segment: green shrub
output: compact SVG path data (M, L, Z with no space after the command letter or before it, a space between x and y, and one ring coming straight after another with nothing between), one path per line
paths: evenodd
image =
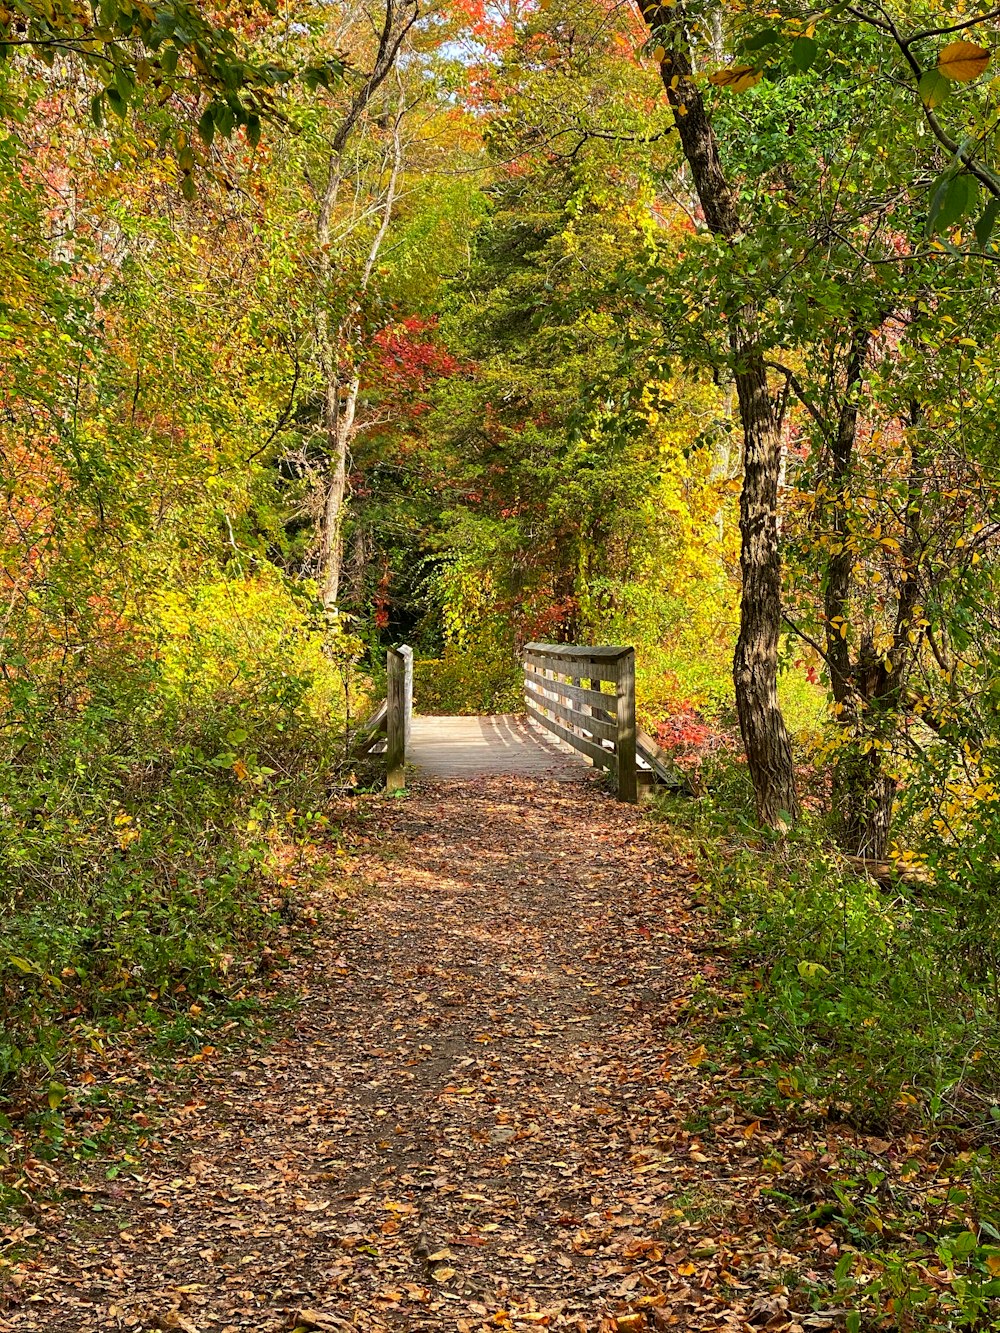
M671 819L687 823L705 851L704 868L711 907L727 939L733 966L723 1032L756 1067L764 1093L833 1109L865 1127L881 1128L903 1111L940 1120L977 1114L976 1107L1000 1096L1000 1020L993 967L984 965L981 918L975 931L963 886L920 879L883 886L858 873L829 845L822 823L806 821L787 837L771 836L749 826L745 767L721 756L711 795L694 804L665 800Z
M419 660L414 662L414 708L417 713L450 716L482 716L518 712L523 710L523 670L520 660L510 655L495 654L474 642L466 646L447 645L441 658Z
M345 691L357 645L325 620L316 603L274 574L209 582L159 596L147 624L118 627L116 652L94 652L59 694L42 654L9 684L3 702L4 761L0 773L0 1095L36 1098L69 1079L76 1051L98 1039L94 1031L135 1025L137 1013L182 1012L201 995L223 996L239 987L244 965L263 948L287 897L276 869L282 846L296 835L287 812L320 810L328 783L340 760ZM311 822L300 815L298 827L309 833Z

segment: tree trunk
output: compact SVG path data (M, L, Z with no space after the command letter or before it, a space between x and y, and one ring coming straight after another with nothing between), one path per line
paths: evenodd
M331 609L337 605L343 556L343 517L347 478L347 461L354 424L359 386L359 381L356 375L348 386L346 398L343 403L338 402L324 411L324 424L328 441L329 463L329 481L324 502L322 519L319 569L321 592L324 606ZM325 399L332 393L336 396L338 385L327 383Z
M888 854L892 815L896 792L896 781L884 772L880 750L872 748L865 754L857 741L851 739L836 757L833 768L832 805L838 844L846 853L876 860L884 860Z
M401 44L419 12L412 0L385 0L385 13L376 57L370 74L356 92L331 141L324 189L318 194L315 232L318 286L314 333L317 362L324 391L320 426L326 440L327 463L319 530L318 574L324 606L334 610L338 599L343 555L343 522L347 491L347 461L354 432L360 384L356 353L349 356L345 349L359 342L362 330L357 299L336 332L331 329L327 303L334 269L333 220L345 168L344 151L375 94L394 69L398 80L397 59ZM367 290L382 243L390 225L402 163L401 123L406 110L401 82L398 87L398 110L393 122L391 169L384 196L380 224L369 250L356 294L358 298Z
M729 311L730 340L744 441L744 476L740 506L742 592L740 629L733 669L737 708L760 820L773 828L799 816L790 742L777 697L777 658L782 616L777 497L782 455L779 423L768 384L764 357L755 337L756 313L751 303ZM723 173L716 140L699 87L694 80L685 34L686 18L681 5L647 10L644 19L667 50L659 69L668 100L675 113L675 124L710 232L732 239L742 230L736 198Z
M748 352L741 346L739 331L732 334L736 380L744 437L744 474L740 500L741 565L742 579L740 631L734 657L733 674L740 727L761 822L775 828L799 816L791 748L777 695L778 649L782 619L781 574L777 519L778 478L781 465L780 435L761 354L752 344Z

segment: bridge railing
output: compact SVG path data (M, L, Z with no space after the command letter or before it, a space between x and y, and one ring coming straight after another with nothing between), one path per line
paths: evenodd
M387 655L387 681L386 698L375 711L352 735L350 751L357 755L385 754L387 790L399 790L405 786L405 768L409 747L413 706L413 649L405 645L397 649L389 649Z
M405 768L410 739L413 705L413 649L405 645L397 649L389 649L387 656L387 708L386 723L387 745L387 790L397 790L405 787Z
M526 713L552 734L590 758L593 763L613 775L619 800L637 802L637 777L634 648L626 647L529 643L524 650L524 692Z

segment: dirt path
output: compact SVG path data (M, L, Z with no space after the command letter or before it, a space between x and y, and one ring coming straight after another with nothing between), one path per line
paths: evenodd
M18 1272L0 1326L18 1333L167 1328L210 1333L316 1328L477 1330L497 1327L744 1329L744 1314L776 1278L748 1267L731 1230L733 1201L745 1196L750 1140L731 1120L725 1136L709 1131L690 1054L692 1038L674 1025L700 956L691 955L693 870L663 861L638 828L642 817L589 785L493 778L460 785L436 784L406 801L380 803L376 820L397 854L362 868L375 891L330 932L329 944L304 970L305 997L288 1038L213 1081L175 1115L165 1153L92 1195Z

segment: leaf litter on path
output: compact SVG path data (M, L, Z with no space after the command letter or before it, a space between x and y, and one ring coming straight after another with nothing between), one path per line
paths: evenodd
M594 785L494 778L425 786L407 801L378 801L357 873L370 890L334 917L319 951L299 965L300 1004L278 1043L202 1073L161 1127L158 1147L108 1189L99 1176L39 1212L7 1272L0 1327L18 1333L172 1329L200 1333L287 1330L480 1330L544 1328L616 1333L647 1329L801 1329L781 1281L794 1261L778 1237L781 1212L762 1185L761 1157L778 1161L784 1131L745 1122L723 1096L727 1071L707 1072L704 1046L680 1016L707 951L694 867L651 841L639 812L611 800ZM793 1154L800 1184L821 1156L806 1143Z

